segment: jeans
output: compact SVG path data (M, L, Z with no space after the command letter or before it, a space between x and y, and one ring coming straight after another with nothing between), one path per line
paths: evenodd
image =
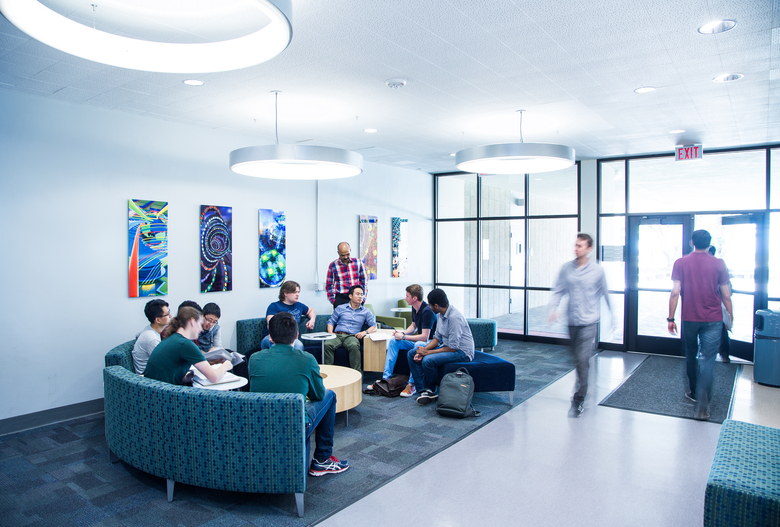
M438 366L452 362L471 362L465 352L461 351L435 353L424 356L421 362L414 361L414 357L417 352L417 347L408 350L407 357L411 373L410 377L418 380L414 383L416 388L424 390L435 391L438 379Z
M428 342L420 341L397 340L393 338L387 341L387 347L386 360L383 373L383 379L390 379L393 375L393 370L400 350L401 351L407 352L410 350L421 346L425 346ZM409 383L414 385L413 376L410 372Z
M588 388L589 362L591 353L595 346L595 340L598 327L598 323L594 323L586 326L569 326L569 333L571 341L571 349L572 355L575 361L576 377L577 377L573 400L579 402L584 401Z
M307 460L309 455L309 439L313 429L315 432L316 447L314 453L314 459L320 461L326 460L332 455L336 404L337 402L335 393L331 390L326 390L325 395L322 401L309 401L305 403L307 418L306 430Z
M695 396L699 407L707 411L712 393L713 385L713 367L720 345L723 323L719 321L715 322L702 322L682 321L681 336L684 345L686 360L686 366L690 389ZM703 359L697 362L697 355L700 351Z
M261 349L269 349L272 345L269 335L266 335L261 342ZM296 350L304 351L304 345L299 339L295 339L293 346Z

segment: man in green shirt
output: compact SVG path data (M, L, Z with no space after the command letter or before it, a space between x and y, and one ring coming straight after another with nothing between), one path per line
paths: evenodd
M268 349L258 351L251 355L249 363L250 391L270 393L300 393L309 399L306 403L307 424L306 429L307 451L309 437L316 429L316 446L313 458L309 468L309 475L316 476L344 472L350 467L347 461L340 461L332 455L336 401L335 392L325 389L317 362L311 354L294 348L293 344L298 335L298 325L293 315L287 312L280 312L271 318L269 325L269 334L275 345Z

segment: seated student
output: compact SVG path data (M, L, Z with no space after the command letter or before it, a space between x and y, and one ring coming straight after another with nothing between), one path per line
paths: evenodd
M282 312L288 312L295 318L296 323L300 323L301 316L305 314L308 319L305 326L311 331L314 327L316 314L313 308L311 308L299 302L300 287L298 283L293 281L285 281L280 288L279 300L269 305L266 314L267 327L269 327L270 321L275 314ZM261 340L261 349L268 349L275 343L269 333ZM303 351L304 347L302 342L296 338L294 343L294 347L299 350Z
M325 389L318 365L313 356L292 346L298 335L298 324L292 314L285 312L274 315L269 324L269 331L275 345L270 348L254 353L249 360L250 391L270 393L299 393L309 398L306 404L306 438L307 444L312 431L316 430L316 447L309 469L309 475L316 476L344 472L350 467L347 461L340 461L332 455L336 401L335 392Z
M426 302L423 301L423 289L418 283L406 287L406 301L412 308L412 324L403 331L397 331L393 332L394 339L387 342L386 360L382 379L390 379L393 375L393 371L399 352L403 351L404 357L410 349L426 345L432 335L430 333L436 321L436 316ZM413 378L410 374L409 383L400 395L402 397L410 397L415 394L416 390ZM372 389L374 385L370 385L367 389Z
M371 311L362 304L363 298L363 288L358 285L352 285L348 292L349 303L337 306L327 323L327 332L336 334L336 338L327 340L324 345L324 364L334 364L334 351L342 345L348 352L350 367L361 372L360 341L368 334L377 331L376 321ZM370 327L365 331L361 330L364 324Z
M216 303L207 303L202 310L204 316L203 325L203 330L197 338L196 344L202 352L206 352L216 348L222 348L221 330L218 322L221 315L221 311L219 307Z
M221 366L215 369L205 360L203 354L193 342L201 332L203 318L201 312L192 307L184 307L179 310L177 315L170 324L174 331L171 336L163 340L154 350L148 360L144 376L148 378L179 385L183 384L183 378L193 364L210 382L216 382L221 379L225 372L232 369L232 363L228 361L223 362Z
M202 309L198 303L189 300L185 300L178 306L178 310L184 307L192 307L202 313ZM162 341L168 337L176 331L169 325L162 330L160 334Z
M164 327L168 325L171 317L171 312L168 303L161 299L155 299L148 301L143 311L150 323L140 332L136 336L136 341L132 350L133 364L136 373L141 374L144 372L148 360L155 347L160 343L161 339L160 334Z

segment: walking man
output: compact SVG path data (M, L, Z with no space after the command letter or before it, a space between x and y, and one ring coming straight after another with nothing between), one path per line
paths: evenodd
M600 315L600 301L603 296L607 306L611 310L604 270L596 263L589 260L589 256L593 248L593 239L589 234L578 233L575 245L575 259L563 265L560 271L549 306L550 310L548 321L553 322L558 319L557 309L564 295L569 295L568 311L567 315L572 354L575 361L577 378L570 413L571 417L580 417L584 409L584 402L588 387L589 362L592 350L594 349Z
M701 420L710 419L709 404L712 395L713 381L713 367L720 345L723 322L721 303L726 307L729 319L733 324L733 314L728 272L722 259L711 256L708 251L711 241L711 234L705 230L693 231L691 242L694 248L693 252L675 261L672 272L673 288L669 300L668 332L677 335L677 326L674 318L679 298L682 294L681 333L686 359L686 366L690 392L685 394L688 399L696 402L695 418ZM702 360L697 363L697 355L701 352Z

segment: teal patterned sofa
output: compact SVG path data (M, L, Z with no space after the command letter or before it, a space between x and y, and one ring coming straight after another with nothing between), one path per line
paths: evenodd
M706 488L703 526L708 527L780 527L780 429L771 428L727 419L723 424Z
M132 361L127 362L134 342L130 341L114 348L105 357L107 366L103 371L104 382L105 434L111 461L116 457L141 471L166 479L168 501L172 501L175 482L215 489L257 493L294 493L298 515L302 517L309 455L305 438L305 420L304 397L299 394L276 394L214 391L173 385L145 378L132 372Z

